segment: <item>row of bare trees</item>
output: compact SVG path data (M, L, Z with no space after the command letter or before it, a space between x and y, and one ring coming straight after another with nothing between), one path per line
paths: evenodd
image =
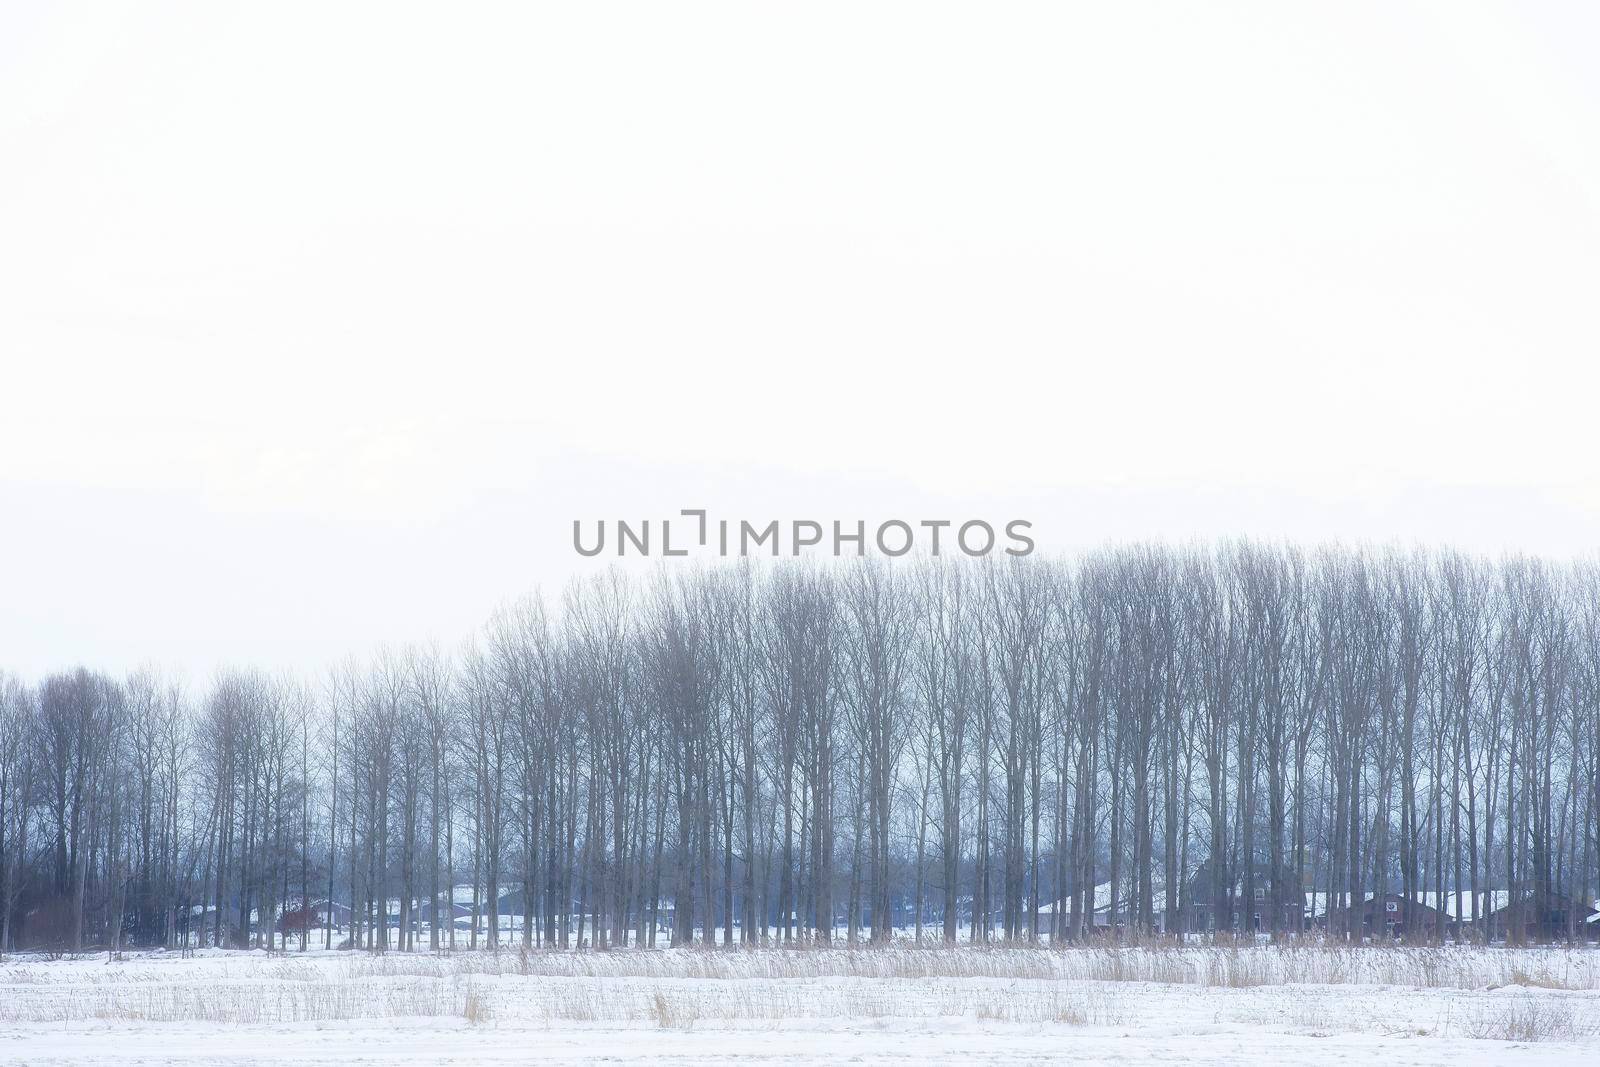
M120 680L79 668L37 681L0 678L0 948L215 944L383 949L884 940L898 927L924 937L1070 941L1100 931L1183 934L1247 929L1297 937L1315 912L1335 937L1363 937L1361 901L1398 893L1407 937L1579 937L1600 879L1600 566L1465 554L1226 545L1113 548L1073 561L887 561L666 569L642 582L610 570L573 585L554 605L534 596L506 607L459 650L395 649L312 682L236 669L195 690L150 670Z

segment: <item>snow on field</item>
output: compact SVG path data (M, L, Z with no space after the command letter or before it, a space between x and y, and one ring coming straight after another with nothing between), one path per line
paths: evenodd
M973 949L542 952L442 956L208 952L189 958L160 953L54 961L17 956L0 965L0 1064L533 1063L701 1063L748 1059L771 1063L949 1063L1112 1062L1474 1064L1600 1062L1600 951L1589 949L1202 948Z

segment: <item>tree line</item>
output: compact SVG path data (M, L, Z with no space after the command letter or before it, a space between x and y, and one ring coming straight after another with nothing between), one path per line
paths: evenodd
M507 605L458 649L392 648L311 679L233 668L194 688L152 669L117 679L81 666L31 682L0 676L0 949L218 945L418 950L456 947L884 942L896 927L921 939L1063 941L1099 936L1216 934L1258 928L1276 939L1303 936L1307 888L1324 903L1327 936L1362 938L1359 903L1369 894L1438 901L1460 893L1462 926L1406 924L1412 938L1583 936L1578 908L1549 930L1519 921L1600 887L1600 565L1516 557L1230 542L1212 545L1111 547L1073 559L804 561L596 573L553 600L534 595Z

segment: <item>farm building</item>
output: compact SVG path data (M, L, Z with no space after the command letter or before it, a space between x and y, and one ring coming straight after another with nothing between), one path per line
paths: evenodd
M1587 938L1594 925L1591 921L1597 917L1597 910L1587 899L1541 890L1515 897L1504 906L1490 914L1488 921L1492 936L1534 942Z
M1367 936L1394 938L1434 938L1438 933L1441 916L1436 909L1418 900L1409 900L1399 893L1387 893L1377 896L1367 893L1358 908L1363 934Z
M1197 868L1189 880L1183 904L1191 910L1188 928L1200 931L1215 928L1264 931L1273 929L1274 883L1268 864L1253 864L1249 886L1241 873L1234 874L1225 902L1214 901L1215 881L1210 863L1206 863ZM1283 914L1280 929L1303 930L1307 913L1307 895L1291 871L1280 871L1278 882Z

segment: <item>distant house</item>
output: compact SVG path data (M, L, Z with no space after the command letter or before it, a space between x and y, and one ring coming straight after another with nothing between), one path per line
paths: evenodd
M436 921L436 910L438 924L444 927L453 923L470 924L471 904L457 902L445 903L441 902L437 904L430 900L424 900L419 904L418 913L421 922L432 926Z
M420 901L417 910L418 920L425 925L433 925L436 921L442 927L452 927L457 930L470 932L473 926L473 903L476 896L478 915L477 924L480 932L487 932L490 900L487 887L479 886L476 891L470 883L453 885L448 892L441 892L438 901L427 899ZM496 912L501 930L520 929L523 903L519 884L512 883L499 885L496 896Z
M1248 891L1243 877L1235 876L1229 898L1229 915L1217 923L1218 928L1265 931L1272 929L1273 888L1268 865L1256 865ZM1202 864L1189 878L1179 896L1179 910L1184 918L1183 929L1195 931L1209 930L1220 905L1213 905L1213 879L1210 865ZM1125 880L1114 893L1111 881L1096 884L1091 895L1093 928L1102 930L1129 925L1135 910L1135 898L1130 885ZM1280 879L1283 914L1281 929L1292 931L1305 929L1309 922L1308 897L1291 872ZM1152 923L1155 932L1167 933L1179 928L1178 917L1166 914L1166 883L1155 877L1151 885ZM1039 907L1041 925L1048 930L1051 917L1059 910L1070 926L1076 905L1076 894L1069 894L1065 899Z
M278 931L287 934L300 934L310 930L321 929L330 924L336 928L348 927L351 920L351 910L348 905L336 902L314 901L310 909L304 908L296 901L291 903L279 917L277 924Z
M1263 931L1273 928L1274 882L1269 864L1252 864L1249 889L1242 874L1236 873L1231 880L1226 902L1214 900L1216 880L1210 862L1199 865L1187 883L1186 904L1191 910L1190 927L1195 930L1228 929ZM1292 870L1284 869L1280 873L1277 883L1282 912L1280 928L1288 930L1302 930L1308 922L1307 895Z
M1598 911L1587 900L1559 893L1539 891L1519 895L1489 915L1489 928L1496 936L1509 938L1515 931L1522 940L1533 941L1564 940L1574 933L1581 938L1585 938Z
M1408 911L1404 895L1391 889L1382 895L1380 903L1370 892L1363 893L1358 907L1363 934L1374 936L1426 938L1437 937L1441 923L1445 937L1460 939L1473 929L1473 916L1476 911L1479 932L1487 935L1489 915L1509 902L1509 894L1504 890L1481 890L1477 893L1474 907L1474 894L1466 891L1418 891L1413 896L1413 903ZM1328 923L1330 907L1336 924L1342 923L1343 906L1337 903L1343 896L1319 890L1308 894L1308 914L1315 925L1323 926Z
M1386 893L1378 897L1368 892L1358 907L1363 932L1368 936L1395 938L1430 938L1437 935L1442 914L1434 908L1417 900L1408 901L1402 894Z
M1113 898L1112 885L1109 881L1095 885L1090 896L1091 924L1098 929L1108 929L1111 924L1110 917ZM1051 917L1059 910L1064 917L1067 927L1071 929L1076 901L1073 895L1063 900L1041 905L1038 910L1041 926L1047 929L1051 927ZM1125 899L1120 902L1119 919L1126 922L1128 903Z
M1480 890L1476 895L1476 908L1474 908L1474 893L1463 891L1448 891L1441 894L1430 891L1418 892L1416 900L1440 913L1447 930L1459 937L1472 926L1475 912L1479 927L1484 927L1488 916L1508 903L1511 895L1504 889Z
M497 900L497 914L502 917L509 916L522 918L527 911L527 902L523 890L519 887L505 892ZM484 908L485 912L487 908L486 902Z
M1136 888L1125 879L1115 891L1110 881L1102 882L1094 886L1090 894L1091 923L1096 930L1108 930L1114 925L1119 929L1132 924L1137 907ZM1066 927L1071 930L1078 896L1074 893L1061 900L1040 905L1038 912L1041 930L1051 930L1054 916L1059 912L1063 916ZM1159 876L1152 880L1151 902L1153 907L1152 924L1156 932L1164 932L1169 928L1165 910L1166 884ZM1115 913L1115 925L1111 919Z

